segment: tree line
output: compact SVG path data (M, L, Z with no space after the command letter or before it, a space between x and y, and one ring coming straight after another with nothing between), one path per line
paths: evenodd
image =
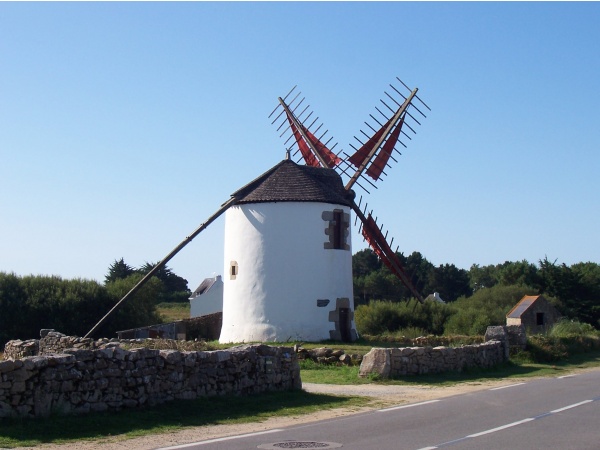
M399 311L397 315L402 317L400 328L414 326L438 333L446 327L454 332L468 329L485 330L484 324L503 324L505 315L523 295L535 295L542 294L552 302L564 316L593 325L600 329L600 265L592 262L582 262L569 266L552 261L545 257L536 264L524 260L484 266L473 264L469 270L461 269L452 264L434 265L418 252L414 252L408 256L397 254L405 269L407 275L417 290L425 297L437 291L449 307L436 309L437 318L416 324L415 320L407 320L407 313ZM406 303L401 307L394 308L406 308L411 298L410 292L382 263L369 248L355 253L353 262L355 306L368 305L384 300L390 303ZM418 317L418 310L431 310L437 308L430 306L423 307L412 305L413 317ZM444 325L440 328L441 321Z
M23 276L0 272L0 347L12 339L29 339L39 337L39 329L50 328L71 335L84 336L155 264L146 263L138 269L129 266L122 258L111 263L103 284L93 280L79 279L67 280L57 276L43 276L35 275ZM118 331L160 323L161 318L157 312L156 305L162 302L178 302L187 301L191 293L188 288L188 281L175 274L166 265L144 285L142 289L120 307L99 332L103 336L113 336Z
M422 305L412 299L410 293L376 256L370 249L357 252L353 257L353 276L357 324L360 333L375 334L411 328L430 333L479 334L488 325L502 324L506 313L523 295L544 294L565 316L600 328L600 265L591 262L579 263L569 266L544 259L535 264L524 260L484 266L473 264L468 271L452 264L434 265L417 251L407 256L398 254L409 278L423 297L437 291L447 304L428 302ZM52 328L67 334L83 336L156 264L148 263L137 269L129 265L121 258L110 265L103 283L82 279L66 280L56 276L20 276L0 272L0 347L11 339L28 339L38 337L41 328ZM113 336L116 331L145 326L162 322L155 307L162 302L186 302L191 293L187 281L164 266L140 291L121 307L99 332L103 336Z

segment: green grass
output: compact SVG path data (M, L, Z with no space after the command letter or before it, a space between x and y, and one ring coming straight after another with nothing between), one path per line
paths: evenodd
M165 323L167 323L190 318L190 302L176 303L166 303L164 302L157 305L157 311L163 319Z
M178 401L169 402L152 408L105 413L93 413L81 416L54 416L44 419L0 419L0 448L12 448L52 443L57 444L76 441L100 441L109 438L127 439L146 435L177 431L187 427L257 422L261 422L271 417L292 416L310 413L325 409L340 408L358 408L371 402L368 398L305 393L303 390L277 393L267 393L256 396L239 397L235 396L212 397L198 400Z
M506 364L491 369L471 369L460 373L448 372L442 374L422 375L389 380L378 380L374 377L370 378L358 378L358 367L340 367L315 364L311 361L301 361L301 375L303 382L327 384L355 385L359 384L374 383L393 385L414 385L449 386L464 382L480 382L504 379L563 375L578 368L600 367L600 351L574 355L565 360L546 364L524 361L514 358Z

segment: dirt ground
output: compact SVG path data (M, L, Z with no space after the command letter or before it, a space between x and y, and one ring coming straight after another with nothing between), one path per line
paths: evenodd
M350 395L371 397L373 401L371 405L367 407L350 409L346 408L327 410L299 416L279 417L271 418L263 422L255 423L228 425L216 425L188 428L177 432L160 434L131 439L116 437L93 442L81 442L61 445L51 444L46 444L35 447L21 447L21 449L52 450L90 450L94 449L111 450L119 450L150 449L180 445L204 440L268 430L345 416L388 406L420 402L516 383L516 379L484 382L463 383L449 387L410 386L357 385L345 386L304 383L302 388L308 392L341 395Z

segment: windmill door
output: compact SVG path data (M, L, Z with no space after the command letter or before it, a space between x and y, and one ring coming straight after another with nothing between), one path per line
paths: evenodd
M351 335L350 312L350 308L339 308L339 323L341 338L343 342L351 342Z

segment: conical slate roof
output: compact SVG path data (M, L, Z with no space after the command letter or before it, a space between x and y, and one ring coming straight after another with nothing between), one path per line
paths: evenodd
M354 193L345 190L341 179L334 169L318 168L298 164L287 159L281 162L236 192L231 196L238 199L236 203L293 202L319 202L343 205L351 207Z

